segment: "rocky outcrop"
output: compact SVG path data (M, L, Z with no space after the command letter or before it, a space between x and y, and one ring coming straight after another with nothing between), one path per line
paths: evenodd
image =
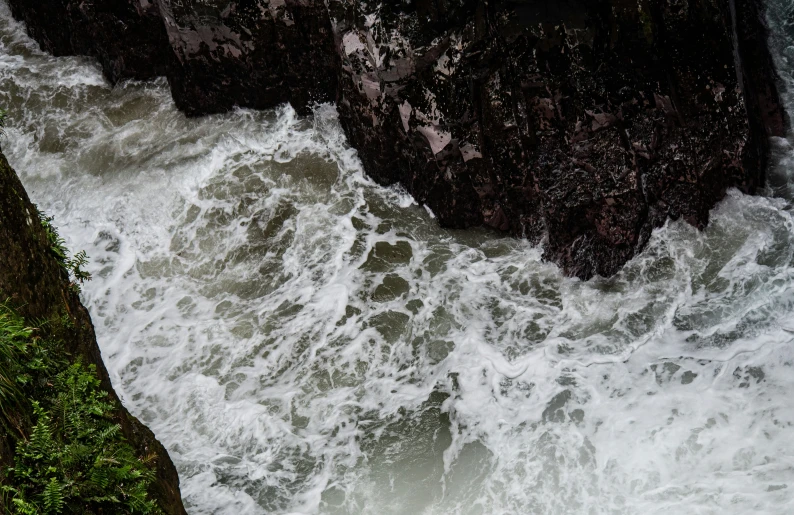
M98 59L108 80L113 83L126 79L144 80L163 75L172 68L172 57L165 28L155 0L79 0L9 1L13 15L26 23L30 35L47 51L57 56L72 55L90 55Z
M155 455L156 478L149 493L167 515L186 514L181 499L177 472L165 449L148 428L124 409L112 387L107 371L103 363L89 314L80 302L79 297L70 284L68 274L54 256L45 230L39 220L38 211L30 201L19 179L0 152L0 242L0 300L12 306L27 320L39 321L38 337L62 341L70 360L81 357L85 363L94 365L103 388L119 407L114 417L126 439L140 456ZM0 469L12 463L13 445L0 434Z
M167 73L176 105L191 116L228 110L236 106L262 109L289 102L301 113L308 114L312 103L334 101L338 64L332 43L331 28L323 2L286 0L271 0L267 2L204 2L177 0L161 0L159 5L177 64Z
M416 2L412 9L385 11L382 5L340 2L332 13L344 70L338 103L344 127L370 173L383 182L401 182L447 226L464 227L480 223L537 241L545 238L545 256L578 277L613 274L647 242L652 229L680 216L699 228L707 224L709 211L731 186L753 193L762 183L769 134L783 135L783 115L775 93L773 68L765 63L764 29L755 3L745 2L739 10L725 1L566 1L480 2L460 0L456 2Z
M141 80L167 75L176 105L190 116L227 111L236 106L264 109L290 101L301 113L309 113L311 103L334 101L339 60L335 58L330 22L323 2L301 0L273 0L233 2L217 0L9 0L13 15L26 23L30 35L39 42L43 49L55 55L87 55L97 57L108 80L112 83L131 78Z
M669 219L682 217L699 228L707 225L709 211L731 186L752 194L763 184L770 135L782 136L788 125L775 88L776 76L767 47L762 0L385 0L370 2L341 0L104 0L106 17L92 18L87 0L10 0L16 15L26 20L32 34L46 48L98 55L110 80L137 75L134 54L135 31L146 31L145 45L160 47L151 53L154 70L165 68L177 105L191 115L227 110L233 106L264 108L289 100L302 112L310 102L335 99L344 129L371 176L383 184L401 183L447 227L484 225L544 243L545 255L575 276L611 275L647 243L651 230ZM49 26L44 12L63 12L69 24ZM130 29L121 36L105 32L115 16Z

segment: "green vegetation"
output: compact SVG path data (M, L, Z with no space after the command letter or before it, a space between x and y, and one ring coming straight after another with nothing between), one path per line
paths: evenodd
M62 357L65 353L59 344L36 336L37 330L26 326L23 320L4 304L0 308L0 393L2 401L0 421L8 434L15 434L18 440L12 468L3 471L6 478L0 489L7 512L13 514L107 513L122 514L142 514L159 513L155 503L147 498L147 490L155 476L148 466L154 456L136 457L133 449L123 438L120 427L113 419L114 403L102 388L93 366L86 366L79 361L70 363ZM29 423L32 429L27 436L22 428ZM25 412L32 412L32 420L23 420Z
M5 306L0 306L0 337L0 427L11 433L22 433L20 415L26 400L21 389L25 382L25 378L15 376L16 372L22 369L22 359L25 355L27 346L33 332L23 324L20 319L8 315Z
M88 259L85 251L81 251L71 258L62 238L58 233L56 228L52 225L53 217L48 217L39 210L39 216L40 222L45 231L51 252L56 259L69 276L71 280L70 287L76 292L80 292L80 285L86 281L91 279L91 275L82 268L87 264Z

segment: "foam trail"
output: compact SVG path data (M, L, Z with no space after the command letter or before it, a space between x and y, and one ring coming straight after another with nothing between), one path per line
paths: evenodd
M586 282L565 278L529 244L480 231L445 231L402 190L379 188L365 177L354 152L347 146L332 106L319 106L312 118L300 118L289 108L188 119L175 110L164 81L109 88L90 59L47 57L29 40L3 4L0 10L0 104L11 109L11 129L3 147L35 202L52 215L71 249L88 251L94 278L83 290L112 379L129 409L147 423L168 448L180 472L185 501L191 514L386 513L789 513L794 507L793 391L794 387L794 225L789 198L748 197L733 191L714 211L710 227L703 234L680 222L655 232L648 248L613 279ZM788 175L794 155L787 141L779 141L778 171ZM770 21L785 20L785 4L779 1Z

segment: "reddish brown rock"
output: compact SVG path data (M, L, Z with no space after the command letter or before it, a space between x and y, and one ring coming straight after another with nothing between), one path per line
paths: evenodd
M709 211L731 186L752 193L762 184L770 135L783 135L785 121L775 88L775 75L764 42L764 27L757 3L743 1L737 11L726 2L577 1L471 2L446 2L474 15L449 17L459 20L440 29L432 22L445 14L428 17L408 8L385 14L376 7L339 1L332 13L343 70L338 106L344 127L371 175L385 183L399 182L437 214L444 226L461 227L482 224L545 243L545 256L580 278L612 274L645 245L652 229L681 216L700 229L707 224ZM742 28L734 39L734 21Z

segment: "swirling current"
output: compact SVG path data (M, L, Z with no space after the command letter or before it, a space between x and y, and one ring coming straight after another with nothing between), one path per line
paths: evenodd
M541 248L483 231L445 231L401 189L380 187L368 179L341 131L333 105L318 106L311 117L301 118L288 106L265 112L242 111L190 120L175 109L164 80L109 87L90 58L54 58L41 52L0 3L0 105L10 110L10 128L2 146L33 200L55 220L71 249L88 251L93 279L83 291L113 383L131 412L148 424L168 449L180 473L183 496L190 514L326 513L331 514L482 514L793 513L794 501L794 138L776 140L768 194L750 197L732 190L712 213L710 226L701 233L679 220L655 232L647 249L614 278L584 281L563 277L556 266L541 261ZM776 0L769 14L782 91L794 114L794 10L787 0Z

